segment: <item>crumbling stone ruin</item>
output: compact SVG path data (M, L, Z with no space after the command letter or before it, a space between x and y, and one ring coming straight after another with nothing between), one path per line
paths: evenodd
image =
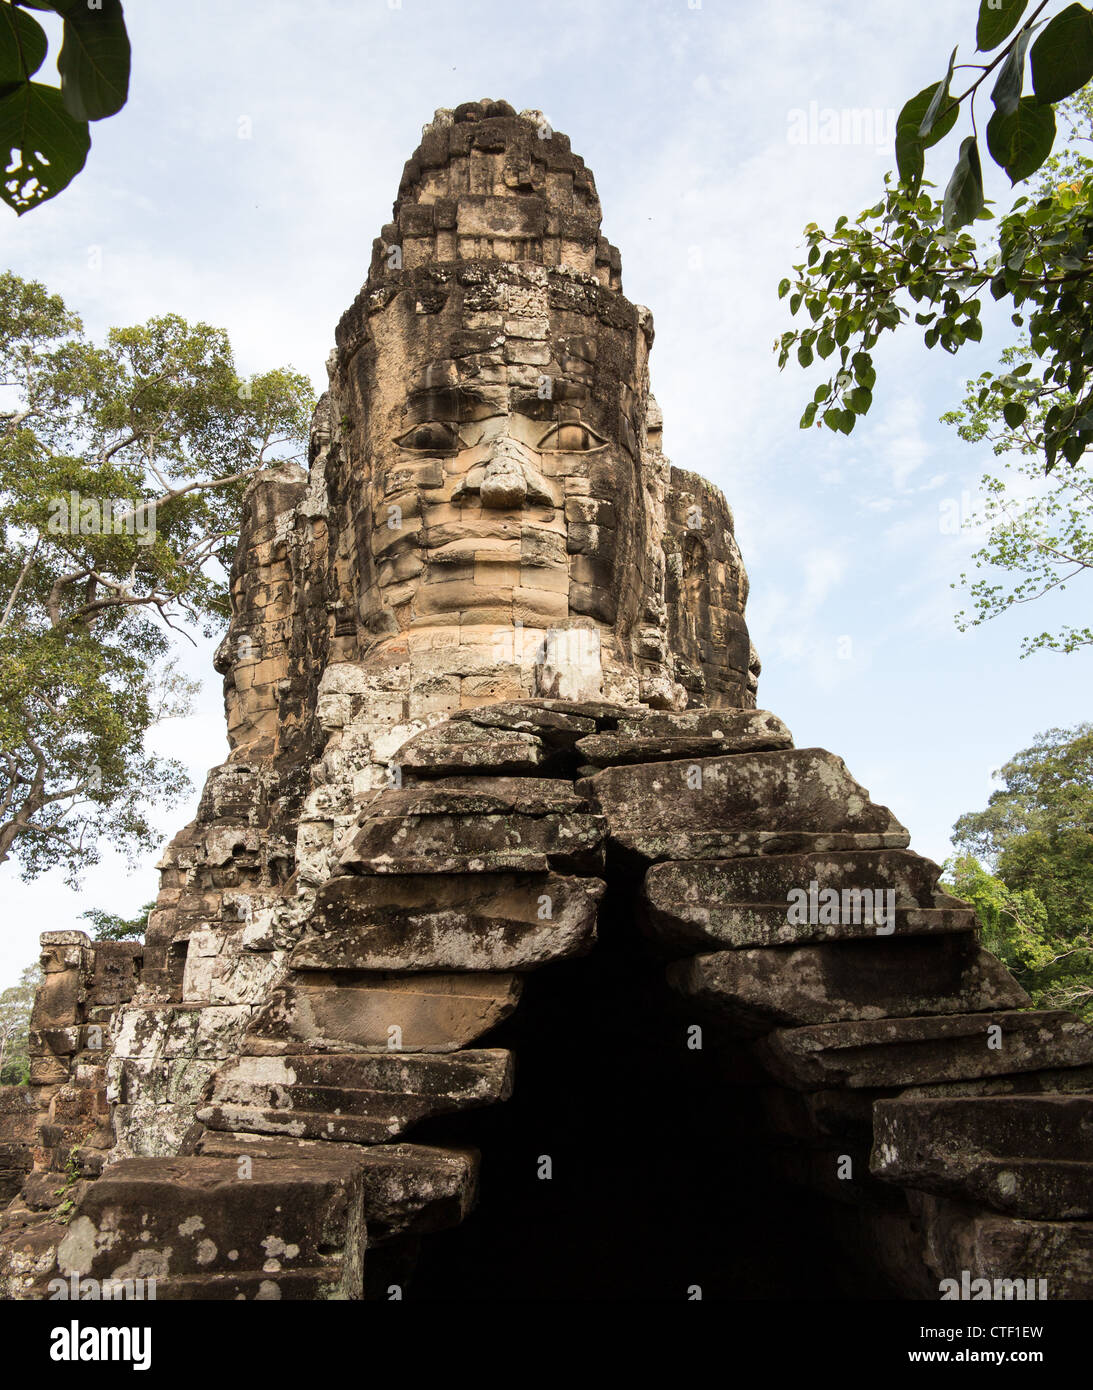
M232 578L233 620L220 650L231 755L209 774L197 815L164 852L161 890L143 947L47 932L33 1026L31 1087L0 1094L5 1296L42 1299L87 1280L170 1299L939 1297L945 1280L1032 1281L1052 1299L1093 1297L1093 1032L1069 1013L1040 1011L978 941L973 912L938 887L939 867L910 851L908 833L828 751L796 748L783 722L755 706L759 665L744 620L748 583L722 493L666 459L648 372L652 317L622 295L619 252L603 238L592 174L540 115L488 100L437 113L410 161L360 295L342 318L313 428L310 469L273 468L249 487Z

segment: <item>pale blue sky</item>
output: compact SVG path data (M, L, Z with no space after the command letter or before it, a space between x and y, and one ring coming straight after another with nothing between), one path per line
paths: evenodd
M992 771L1040 730L1089 718L1093 655L1017 657L1025 626L1088 621L1088 591L1073 588L1041 613L1018 614L962 637L951 621L961 599L950 588L975 545L941 529L941 506L974 493L990 452L963 444L937 417L959 399L962 380L994 362L1009 321L992 313L982 347L955 359L927 353L913 329L883 351L873 413L849 440L796 427L812 386L797 368L779 375L770 346L788 322L775 285L799 254L802 226L871 204L890 158L891 121L904 99L938 77L955 42L970 55L975 0L848 6L841 0L691 0L471 0L279 0L126 0L135 63L130 102L120 115L95 126L87 168L61 197L19 220L0 209L1 263L62 293L92 331L172 310L228 328L244 372L290 362L322 384L335 322L364 281L372 239L389 216L402 166L435 108L489 95L544 112L594 170L604 210L604 233L622 250L625 293L654 311L653 385L665 415L665 449L674 462L716 480L731 501L753 588L748 620L764 662L759 702L785 718L800 744L829 747L913 832L915 849L941 859L955 817L985 803ZM88 905L130 912L155 893L154 858L134 875L112 857L74 895L52 875L23 886L9 865L0 870L7 925L0 939L0 987L35 957L39 930L72 927ZM205 682L197 715L160 733L156 744L188 762L196 787L225 751L219 687L206 646L185 661ZM801 143L796 137L814 102L818 125L826 108L872 110L878 143ZM959 130L934 152L930 170L944 184ZM182 826L193 803L162 818L165 836Z

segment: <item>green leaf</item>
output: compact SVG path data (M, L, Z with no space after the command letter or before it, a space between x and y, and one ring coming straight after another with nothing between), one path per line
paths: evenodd
M60 90L36 83L25 83L0 101L0 158L4 170L0 197L20 215L60 192L82 168L91 142L87 125L74 120L66 111Z
M864 353L856 353L852 360L855 376L859 384L868 390L872 390L876 380L876 371L868 354Z
M919 138L924 140L928 138L939 114L943 103L949 96L949 88L955 64L955 60L958 49L954 47L949 63L946 75L942 82L937 85L923 118L917 133Z
M1074 3L1053 18L1033 46L1031 57L1034 91L1042 102L1059 102L1077 91L1093 77L1093 17L1084 6Z
M993 50L1016 28L1028 6L1029 0L982 0L977 25L977 46L979 51L986 52Z
M922 91L906 103L897 120L896 149L897 164L901 182L915 186L921 178L924 168L924 151L940 141L952 128L958 119L959 111L955 105L935 120L928 138L921 138L919 131L937 88L932 85Z
M813 425L817 411L817 402L810 402L806 407L799 423L801 429L806 429Z
M944 195L944 223L947 231L953 231L974 221L984 207L982 172L977 140L974 136L968 136L962 141L958 161Z
M799 363L802 368L806 368L810 366L813 360L813 352L810 346L806 345L801 345L798 349L798 357Z
M866 414L872 403L872 394L870 390L864 387L857 387L846 394L846 402L854 414L861 415Z
M988 148L994 161L1006 170L1012 185L1025 179L1042 166L1052 149L1056 134L1056 119L1054 109L1050 104L1041 103L1037 97L1025 97L1010 116L998 110L988 123L987 138ZM1020 269L1020 265L1014 266L1011 258L1011 268Z
M1008 115L1016 110L1020 100L1024 77L1025 55L1036 26L1029 25L1022 29L1010 48L991 95L993 103L997 110Z
M1019 402L1010 401L1005 403L1003 407L1003 414L1006 424L1012 429L1019 427L1025 420L1027 416L1027 408Z
M779 299L784 298L791 288L791 283L788 278L784 278L780 283L778 289L778 295Z
M21 83L28 79L38 70L46 55L48 44L46 34L39 24L20 9L5 4L0 7L0 84Z
M120 0L101 0L101 8L90 9L84 0L59 0L55 7L64 17L64 37L58 65L66 108L78 120L98 120L116 113L126 103L130 71L130 47Z

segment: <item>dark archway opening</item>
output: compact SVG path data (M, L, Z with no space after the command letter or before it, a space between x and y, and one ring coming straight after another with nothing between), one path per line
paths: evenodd
M776 1178L767 1159L767 1134L754 1085L734 1084L727 1053L705 1033L701 1050L687 1047L688 1026L695 1020L664 982L663 966L639 936L630 895L609 892L601 906L598 946L584 959L547 966L529 977L517 1013L476 1045L510 1047L516 1055L515 1095L503 1105L435 1120L412 1134L414 1142L466 1144L482 1150L480 1205L458 1229L425 1237L405 1296L418 1300L483 1299L562 1300L687 1300L697 1285L703 1299L872 1299L898 1297L866 1262L839 1249L838 1226L847 1219L835 1204ZM549 1158L551 1177L539 1176Z

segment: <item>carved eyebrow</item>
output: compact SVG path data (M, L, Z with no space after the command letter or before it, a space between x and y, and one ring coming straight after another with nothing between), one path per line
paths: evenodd
M549 396L540 396L538 391L526 388L512 388L510 397L511 409L519 413L535 418L546 418L552 407L565 406L581 408L591 404L591 394L587 386L561 377L554 377L551 382L552 388Z
M457 421L471 418L477 408L486 402L483 394L475 388L466 386L423 387L411 393L406 402L406 413L419 422L429 419Z
M533 420L560 423L582 423L582 412L579 404L573 399L548 397L541 398L535 393L522 392L512 399L511 407L513 411Z
M512 411L533 419L543 419L552 418L555 404L551 397L540 397L535 393L520 392L511 398L510 407Z

